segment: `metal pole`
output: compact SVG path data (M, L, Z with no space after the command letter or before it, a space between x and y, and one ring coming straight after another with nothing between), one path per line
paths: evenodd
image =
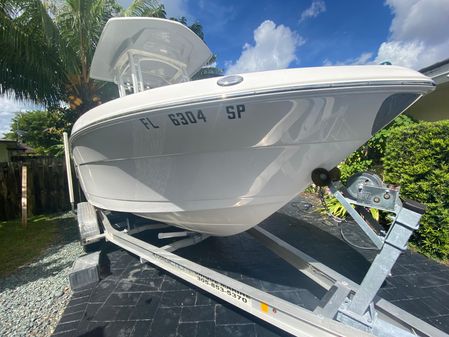
M138 93L139 91L139 87L138 80L136 72L136 69L134 57L132 53L130 52L128 52L129 63L131 72L131 75L133 87L133 93Z
M71 205L71 210L73 211L75 210L74 205L74 201L73 184L71 166L70 157L70 153L68 137L67 131L63 133L64 145L65 161L66 165L67 179L68 183L69 197Z

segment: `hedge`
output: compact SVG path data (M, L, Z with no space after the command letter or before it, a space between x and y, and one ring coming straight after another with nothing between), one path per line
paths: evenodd
M428 206L421 222L421 226L412 239L420 252L426 255L443 259L449 259L449 121L440 121L438 122L422 122L397 128L391 131L386 144L384 156L382 160L384 168L384 178L387 182L401 185L401 193L402 197L416 200Z

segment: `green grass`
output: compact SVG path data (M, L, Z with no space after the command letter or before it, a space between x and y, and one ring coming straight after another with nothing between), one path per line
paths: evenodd
M28 219L28 224L26 228L21 225L20 220L6 221L0 222L0 277L7 276L22 266L30 262L37 257L54 241L57 231L57 225L51 216L36 216Z

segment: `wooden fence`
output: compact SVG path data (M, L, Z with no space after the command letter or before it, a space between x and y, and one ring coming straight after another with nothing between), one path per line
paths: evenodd
M35 215L70 210L70 204L67 183L65 162L63 158L36 158L21 162L16 162L0 163L0 220L5 220L19 218L21 213L21 169L24 164L28 169L27 179L28 191L28 215Z

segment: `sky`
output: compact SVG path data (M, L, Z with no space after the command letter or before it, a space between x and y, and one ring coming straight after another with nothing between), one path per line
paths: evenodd
M202 24L206 43L217 58L217 66L228 74L297 67L325 66L357 64L375 64L388 61L394 64L419 69L445 59L449 58L449 33L447 27L449 15L449 0L307 0L286 0L280 1L256 0L159 0L164 4L168 17L186 16L190 24L197 21ZM0 96L0 135L9 129L10 120L16 111L30 109L29 103L18 102L13 99ZM132 0L117 0L125 8Z

